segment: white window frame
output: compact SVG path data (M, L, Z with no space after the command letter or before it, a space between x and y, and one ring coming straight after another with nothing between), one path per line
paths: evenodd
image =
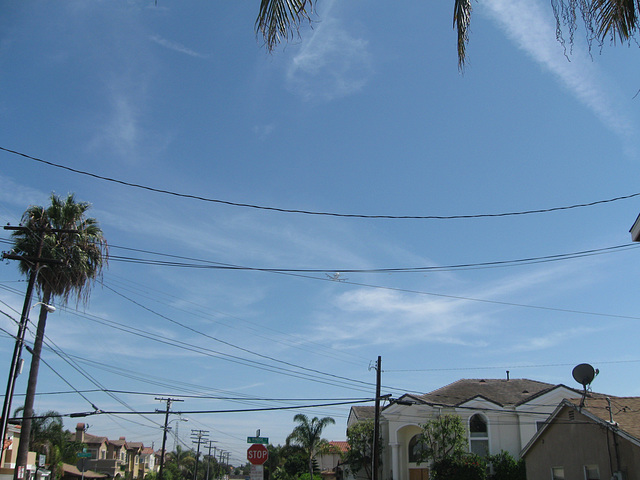
M565 476L564 467L562 466L558 466L554 467L551 467L551 479L554 480L565 480ZM561 472L562 476L556 476L556 473L561 473L556 471L561 470Z
M468 423L468 433L469 431L468 440L468 444L469 452L473 452L472 445L472 441L486 441L487 447L487 455L491 455L490 429L490 424L489 420L486 415L480 412L476 412L469 416L467 423ZM480 417L486 425L487 431L485 437L472 437L471 432L471 421L476 415Z

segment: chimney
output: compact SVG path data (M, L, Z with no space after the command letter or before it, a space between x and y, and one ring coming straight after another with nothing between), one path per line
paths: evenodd
M510 373L508 369L506 372L506 380L509 381L510 377L509 378L509 373Z
M84 423L78 423L76 426L76 432L75 441L77 442L84 443L84 439L85 425Z

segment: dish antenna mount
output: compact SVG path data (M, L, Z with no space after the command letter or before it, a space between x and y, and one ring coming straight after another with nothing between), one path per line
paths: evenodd
M581 400L580 407L583 407L587 393L588 388L594 378L598 375L599 371L598 369L594 369L590 364L585 363L575 366L572 372L572 375L576 382L577 382L583 386L583 395Z

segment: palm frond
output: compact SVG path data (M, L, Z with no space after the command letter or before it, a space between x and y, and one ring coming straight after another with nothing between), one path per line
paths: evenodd
M593 6L594 14L598 27L597 33L600 41L610 36L614 42L616 38L623 42L628 41L638 28L638 13L637 8L640 9L640 3L636 0L593 0Z
M301 22L305 20L310 21L310 14L313 10L313 5L312 0L261 0L259 13L255 24L256 31L261 33L264 39L267 50L271 51L280 43L298 34Z
M458 64L459 70L463 72L466 59L466 49L469 38L469 28L472 9L471 0L455 0L454 7L453 27L457 29L457 42Z

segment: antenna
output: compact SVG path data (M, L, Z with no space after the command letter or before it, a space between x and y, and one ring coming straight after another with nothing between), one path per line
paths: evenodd
M583 386L583 395L579 406L583 408L587 392L588 387L600 371L594 368L590 364L584 363L576 366L572 371L572 375L576 382L577 382Z

